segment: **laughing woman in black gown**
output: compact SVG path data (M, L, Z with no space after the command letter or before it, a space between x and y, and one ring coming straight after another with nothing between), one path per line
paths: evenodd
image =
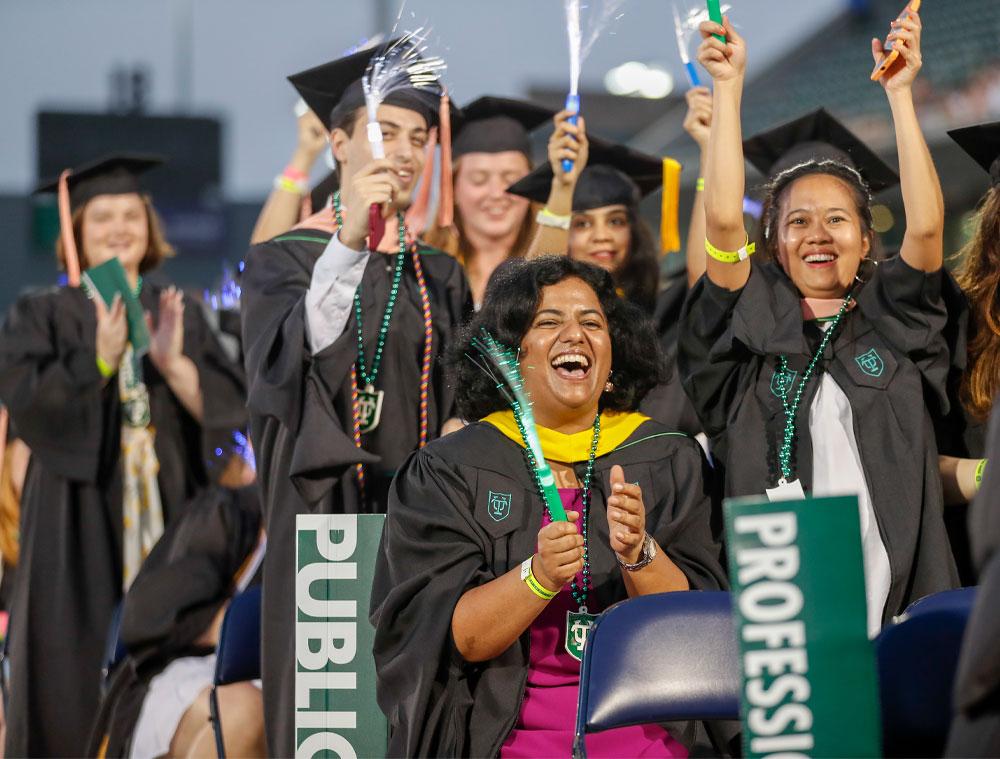
M136 174L155 163L119 156L78 170L68 176L75 246L60 245L61 257L76 247L82 270L118 258L153 326L148 354L139 359L130 348L123 304L118 297L109 308L82 287L55 288L22 296L10 310L0 335L0 397L33 455L22 493L20 573L14 591L8 647L11 679L6 756L73 756L82 754L98 705L102 649L114 607L163 528L199 487L207 484L202 450L203 430L236 426L244 416L242 372L228 363L197 307L186 306L181 293L142 282L142 275L170 254L148 196L140 192Z

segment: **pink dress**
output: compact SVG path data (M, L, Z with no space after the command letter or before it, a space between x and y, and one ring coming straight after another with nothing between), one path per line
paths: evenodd
M578 610L568 584L537 618L530 628L530 656L527 683L523 702L514 728L501 747L500 756L505 758L571 757L574 736L581 664L564 650L566 612ZM597 759L604 757L688 757L688 751L657 724L613 729L588 735L586 741L588 756ZM582 511L582 489L560 489L560 495L566 510ZM591 596L588 600L588 610L592 613L600 612ZM551 521L546 513L543 519L543 526ZM582 575L577 575L577 583L582 583ZM577 520L577 527L582 530L582 522Z

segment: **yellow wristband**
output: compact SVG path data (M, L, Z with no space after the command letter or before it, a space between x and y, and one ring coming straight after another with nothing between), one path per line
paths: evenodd
M703 192L705 188L705 181L703 177L699 177L696 181L696 185L695 186L696 192Z
M981 459L978 463L975 472L975 481L977 493L981 486L985 469L988 459Z
M755 251L755 243L750 243L747 236L747 241L744 246L735 252L729 252L720 250L710 243L706 237L705 242L705 249L709 256L723 263L736 263L747 260Z
M284 175L278 175L274 181L274 187L294 194L304 195L307 189L304 183L296 181Z
M96 365L102 377L106 379L109 378L115 374L115 369L111 366L98 355L96 358Z
M540 584L534 576L531 568L532 556L521 563L521 570L520 574L521 578L536 596L546 601L550 601L558 595L558 591L550 591Z

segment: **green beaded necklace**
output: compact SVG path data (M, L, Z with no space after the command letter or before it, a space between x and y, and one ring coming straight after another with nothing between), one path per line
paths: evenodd
M782 475L778 482L778 486L785 486L791 481L792 475L791 461L794 444L796 421L796 416L807 384L811 378L820 359L847 311L854 298L849 293L845 298L837 314L832 320L832 324L824 333L819 346L802 376L791 403L788 398L791 382L783 383L781 398L785 415L785 422L783 440L779 453L779 459ZM779 361L782 376L789 376L787 357L781 354Z
M359 390L360 407L365 410L361 423L360 431L365 434L378 426L384 392L375 388L391 318L398 296L400 284L404 269L407 249L406 240L406 230L402 213L397 212L398 226L398 246L389 296L380 326L375 350L370 367L366 367L363 338L363 321L360 283L353 298L356 324L357 352L356 370L364 386L363 390ZM343 219L340 190L333 194L333 208L338 229L343 227Z

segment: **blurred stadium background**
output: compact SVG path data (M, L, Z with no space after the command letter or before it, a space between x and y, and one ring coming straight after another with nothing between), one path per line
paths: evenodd
M171 164L156 172L149 183L180 256L165 267L165 275L182 286L204 288L220 278L223 265L240 261L259 208L295 145L294 93L285 75L333 58L371 35L391 30L400 10L399 0L3 0L0 5L0 226L3 242L0 308L5 308L21 290L53 283L57 277L51 245L57 226L54 200L29 197L36 181L113 148L161 152ZM904 3L900 0L732 0L732 17L750 44L750 83L743 103L746 135L824 105L895 165L895 150L888 110L881 88L869 81L871 36L883 36ZM683 230L697 172L697 156L683 129L685 77L673 35L671 3L667 0L627 0L621 18L601 37L585 65L582 80L583 107L591 131L651 152L674 156L684 164L681 221ZM435 49L449 60L447 81L457 104L483 94L524 96L559 107L564 97L568 69L562 7L560 0L405 0L399 29L428 24ZM964 222L988 184L988 177L946 137L946 129L1000 118L1000 23L995 0L924 0L924 73L918 88L918 109L943 180L948 208L947 255L962 246ZM877 198L887 208L885 242L892 249L901 235L901 200L897 189ZM668 256L664 267L680 268L681 256ZM538 160L543 160L545 131L538 136ZM655 195L647 201L652 219L659 202ZM696 3L678 0L681 10Z

